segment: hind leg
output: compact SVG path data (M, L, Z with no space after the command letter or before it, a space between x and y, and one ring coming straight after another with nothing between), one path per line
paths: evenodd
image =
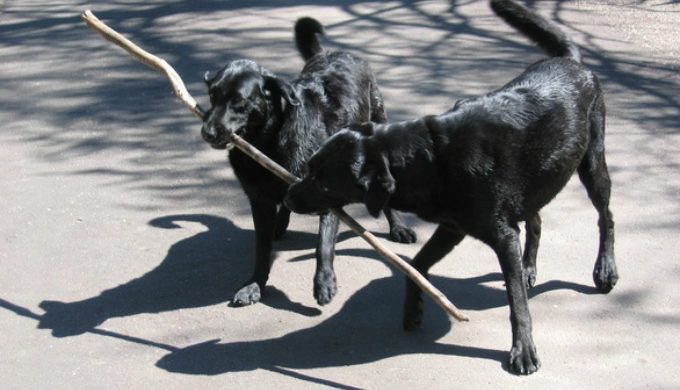
M541 233L542 221L538 213L526 220L525 225L526 236L525 247L523 256L524 278L528 289L535 285L537 271L536 260L537 252Z
M594 282L598 290L603 293L608 293L618 281L618 275L614 252L614 223L612 214L609 209L611 183L604 155L604 107L600 104L600 109L594 110L591 119L591 140L585 156L578 168L579 178L584 185L591 201L598 213L599 236L600 240L598 254L593 273Z

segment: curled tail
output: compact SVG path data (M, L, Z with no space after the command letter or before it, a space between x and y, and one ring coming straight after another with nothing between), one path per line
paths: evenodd
M549 55L553 57L565 57L573 59L574 61L581 62L581 55L578 46L553 23L525 7L511 0L491 0L490 5L493 11L507 23L522 33L527 37L533 41Z
M323 27L319 21L310 17L304 17L299 19L298 19L295 25L295 39L297 47L300 53L305 61L319 53L323 50L318 38L318 35L323 35Z

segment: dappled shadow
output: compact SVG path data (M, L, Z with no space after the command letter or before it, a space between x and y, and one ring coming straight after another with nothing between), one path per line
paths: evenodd
M179 228L178 223L192 222L204 225L207 230L175 243L158 266L144 275L87 299L74 302L43 301L40 306L45 312L39 323L39 328L51 329L54 336L60 337L78 335L89 331L111 318L131 316L143 313L156 313L186 308L201 307L227 302L252 272L252 256L243 255L251 252L253 231L239 229L229 220L209 215L172 215L155 219L150 222L151 226L167 229ZM266 296L263 303L278 309L290 311L309 316L321 314L318 309L290 301L286 295L270 285L265 292ZM276 243L279 250L303 249L314 245L315 235L298 232L289 232L290 239Z
M90 3L75 1L47 9L21 8L15 4L6 5L0 30L2 49L20 53L10 57L0 72L0 80L6 92L0 95L0 112L14 120L7 124L4 136L41 145L40 158L49 161L67 161L75 157L111 151L127 164L127 169L113 169L103 165L74 170L69 173L110 176L112 185L146 192L171 203L210 204L217 200L194 196L204 187L238 187L236 181L223 182L224 165L201 165L195 158L196 153L210 150L200 139L198 122L174 101L166 81L105 42L84 26L77 13ZM506 27L498 31L499 20L490 13L471 14L467 8L475 4L466 0L438 4L408 1L381 3L345 0L328 7L344 15L340 21L325 21L329 49L346 49L369 58L385 90L388 115L397 120L443 111L459 99L497 88L527 64L544 55ZM291 4L274 1L259 2L210 0L203 2L164 2L126 3L125 7L105 4L93 9L100 18L147 49L167 59L184 76L190 89L204 102L201 74L236 58L249 57L287 78L295 76L302 64L293 46L292 23L304 10L289 11ZM616 101L616 116L641 124L639 129L661 136L680 128L680 102L677 94L678 80L669 66L623 53L608 52L601 43L611 41L570 22L562 15L570 2L557 1L541 7L541 12L581 35L585 60L602 79L611 101ZM614 171L625 156L614 156L609 162ZM294 6L317 6L313 1L297 1ZM643 153L655 153L654 146L641 145ZM179 189L171 178L186 178ZM408 91L397 99L389 99L396 91ZM655 170L641 168L641 175L654 174ZM669 183L667 193L677 190L677 185Z

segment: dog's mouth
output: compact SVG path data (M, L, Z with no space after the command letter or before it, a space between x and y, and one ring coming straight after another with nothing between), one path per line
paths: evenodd
M211 147L218 150L231 149L233 145L230 140L230 137L223 133L217 140L210 142ZM238 135L240 138L246 132L246 128L242 127L232 132L232 134Z

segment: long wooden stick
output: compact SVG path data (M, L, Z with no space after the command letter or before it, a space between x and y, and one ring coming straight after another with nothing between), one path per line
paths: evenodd
M122 48L146 65L164 74L170 82L177 97L196 116L202 120L204 116L204 112L187 90L185 84L175 70L164 60L144 50L103 23L89 10L84 10L81 15L85 23L104 38ZM440 306L454 318L460 321L469 321L468 317L462 313L448 300L444 294L433 286L424 276L382 244L375 236L364 228L342 209L331 209L334 213L358 235L368 242L380 255L408 276ZM290 185L299 179L237 135L232 133L230 141L240 150Z

